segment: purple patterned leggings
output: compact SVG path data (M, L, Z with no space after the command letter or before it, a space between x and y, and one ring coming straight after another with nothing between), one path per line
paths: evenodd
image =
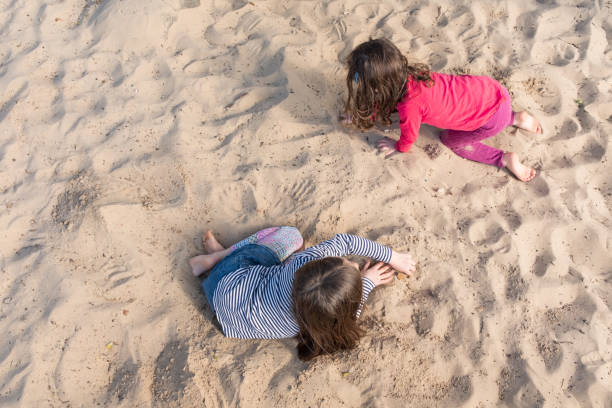
M303 243L303 239L300 233L296 228L287 226L267 228L259 231L233 245L230 249L234 250L249 244L256 244L265 246L272 250L278 257L281 262L285 261L290 255L302 247Z
M471 160L500 167L506 167L503 158L503 151L481 143L482 140L489 138L497 134L507 127L512 125L514 120L514 113L511 108L510 96L505 88L504 89L507 99L501 104L495 114L482 126L476 130L470 131L447 130L443 131L440 137L443 144L450 148L453 152L462 157Z

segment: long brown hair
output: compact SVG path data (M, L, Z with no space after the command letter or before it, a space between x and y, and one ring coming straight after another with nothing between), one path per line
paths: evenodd
M362 282L359 270L339 257L328 257L308 262L297 270L294 276L292 295L294 307L294 315L299 327L297 351L300 359L307 361L317 356L354 348L363 334L363 330L359 326L357 320L357 313L360 306L362 294Z
M375 39L363 43L356 47L349 55L346 61L348 69L347 78L348 97L345 107L345 111L352 121L359 129L363 130L373 127L375 116L384 124L391 124L390 115L407 92L407 83L409 79L425 82L428 87L433 85L429 67L424 64L409 64L406 58L395 45L386 39Z

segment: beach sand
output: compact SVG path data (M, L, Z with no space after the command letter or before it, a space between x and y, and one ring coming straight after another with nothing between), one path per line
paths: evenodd
M13 0L0 2L0 333L0 404L4 407L168 407L407 407L612 407L612 145L612 3L608 1L404 1L156 0L146 1L94 0L36 1ZM414 255L419 262L416 276L373 291L362 317L367 333L356 350L304 363L296 359L295 342L225 339L216 327L197 278L192 277L187 260L202 251L200 235L210 228L226 246L261 228L275 225L296 225L310 246L341 232L361 235ZM414 61L426 62L437 72L492 75L510 89L514 110L529 110L542 121L543 136L509 128L487 143L515 151L539 173L531 183L519 182L503 170L461 159L439 143L439 130L424 125L412 152L384 159L375 152L381 136L400 137L397 125L365 132L345 130L337 120L345 98L344 59L352 48L368 38L388 37Z

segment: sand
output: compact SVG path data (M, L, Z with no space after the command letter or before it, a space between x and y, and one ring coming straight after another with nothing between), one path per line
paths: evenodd
M397 1L157 0L147 1L93 0L37 1L0 1L0 333L0 404L4 407L178 406L183 407L359 407L612 407L612 143L612 3L608 1ZM298 226L310 246L341 231L365 236L402 251L410 250L419 262L416 276L374 291L362 317L368 332L356 350L304 363L296 358L294 341L240 341L222 337L195 277L191 276L187 260L201 251L200 234L211 228L225 246L263 227L284 224ZM516 152L539 173L531 183L520 183L505 171L460 159L439 143L439 130L424 126L412 152L383 159L374 149L381 136L399 137L397 124L363 133L344 129L337 120L345 96L343 60L353 47L370 37L390 38L414 61L424 61L440 72L491 75L510 89L515 110L527 109L540 119L545 133L539 136L509 128L489 143Z

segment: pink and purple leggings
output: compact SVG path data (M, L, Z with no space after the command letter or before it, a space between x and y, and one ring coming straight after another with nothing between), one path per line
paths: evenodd
M443 144L450 148L453 152L462 157L471 160L500 167L506 167L503 158L503 151L481 143L482 140L489 138L501 132L504 128L513 124L514 118L514 113L511 108L510 96L505 88L504 91L507 99L499 105L498 109L494 115L481 127L472 131L444 130L440 137Z
M255 233L235 244L230 248L234 250L250 244L256 244L268 247L274 252L281 262L285 261L289 256L302 247L304 242L299 230L293 227L285 226L268 228L259 231Z

